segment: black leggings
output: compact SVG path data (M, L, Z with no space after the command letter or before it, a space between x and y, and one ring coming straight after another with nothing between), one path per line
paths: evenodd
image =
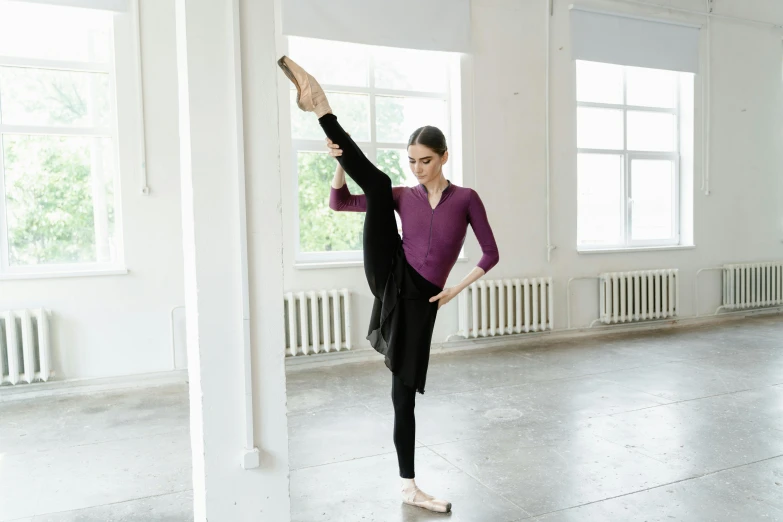
M394 203L390 178L369 160L340 125L333 114L327 114L320 118L319 122L327 137L340 146L343 153L337 160L346 172L359 186L366 196L367 204L363 238L364 269L371 291L376 298L381 299L392 267L392 261L401 241L394 214ZM395 412L394 441L397 452L401 478L414 478L415 419L414 415L415 399L415 389L404 385L401 379L393 374L392 397Z
M386 282L392 267L392 261L401 240L397 229L391 179L371 162L342 128L333 114L326 114L318 120L327 137L340 146L343 153L337 160L346 172L359 186L366 196L367 206L363 237L364 268L370 289L375 297L382 298Z
M392 389L392 400L395 412L394 427L394 443L396 448L401 478L415 479L414 467L415 435L416 430L414 411L416 393L414 389L405 385L399 377L393 374Z

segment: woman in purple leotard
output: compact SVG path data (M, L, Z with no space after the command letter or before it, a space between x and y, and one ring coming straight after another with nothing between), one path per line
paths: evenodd
M452 503L429 496L418 488L414 480L415 416L415 392L424 393L433 327L438 310L498 263L498 249L481 200L475 190L451 184L444 176L442 169L449 157L444 133L434 127L421 127L411 135L408 145L410 166L419 183L416 187L392 187L390 178L371 163L338 122L319 83L289 58L283 57L277 63L297 88L297 102L300 109L316 113L326 136L330 153L339 163L330 194L330 207L337 211L366 212L363 239L364 268L367 280L375 299L367 338L378 352L384 355L386 365L392 373L392 400L395 412L394 439L402 483L402 498L405 503L440 512L450 512ZM470 224L484 253L477 266L456 286L444 287L463 245ZM364 195L350 195L344 179L345 172L362 188ZM402 225L402 238L398 232L394 211L399 214Z

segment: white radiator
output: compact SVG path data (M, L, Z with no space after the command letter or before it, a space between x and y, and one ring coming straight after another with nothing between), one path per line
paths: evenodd
M351 293L346 289L339 289L302 292L290 292L285 295L286 347L287 356L293 356L351 349Z
M31 383L35 381L47 381L51 375L51 354L49 332L49 313L44 309L29 310L24 309L0 312L0 384L6 384Z
M677 269L656 270L606 273L599 275L600 283L600 295L599 299L600 319L605 324L640 321L665 318L677 316L679 311L679 281Z
M783 262L768 262L766 263L740 264L723 265L723 308L730 309L740 309L776 306L783 304Z
M459 310L459 336L467 338L490 337L548 330L553 329L553 290L551 278L529 278L531 279L479 280L468 287L458 296Z

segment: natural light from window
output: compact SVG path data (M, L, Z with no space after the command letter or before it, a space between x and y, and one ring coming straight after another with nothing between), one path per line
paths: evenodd
M418 183L409 168L406 147L409 136L417 128L427 124L440 127L451 145L451 79L458 69L458 59L453 54L377 47L354 44L290 37L289 42L289 55L311 73L324 87L332 108L343 126L371 160L391 177L393 185L413 186ZM296 92L292 85L289 91L294 168L297 175L298 247L297 261L360 260L364 214L360 213L337 213L330 210L328 204L330 184L337 163L326 152L323 132L313 114L301 112L295 105ZM362 194L359 188L347 177L348 187L352 194ZM453 158L443 171L446 177L451 178L453 162L459 158Z
M121 243L117 234L118 163L113 53L113 14L77 8L0 0L0 181L0 272L31 271L78 266L106 267L117 263L121 256Z
M681 121L686 111L691 118L693 107L683 104L684 94L693 89L693 74L582 61L576 61L577 120L578 244L581 250L679 244L680 174L681 148L684 140L692 140L693 136L681 134Z

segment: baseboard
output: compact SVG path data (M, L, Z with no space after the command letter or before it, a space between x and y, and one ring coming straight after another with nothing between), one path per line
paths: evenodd
M146 388L187 383L187 369L170 371L93 379L80 379L60 381L38 382L34 383L0 387L0 402L24 400L44 397L89 394L125 389Z
M454 339L437 346L433 344L432 353L442 353L485 348L497 348L510 345L523 346L527 344L547 342L555 342L578 338L590 338L656 330L699 327L728 322L741 321L749 317L769 315L780 315L783 311L781 307L747 310L704 316L645 321L636 323L605 325L540 332L535 332L487 338L469 339Z
M649 321L634 323L577 328L550 331L536 332L476 339L457 339L452 336L446 342L431 344L431 354L435 355L465 351L497 349L514 346L523 349L533 344L538 345L563 341L575 338L591 338L666 329L697 327L744 320L749 317L768 315L782 315L783 307L749 310L702 316ZM373 348L362 348L352 351L306 355L286 358L286 372L352 363L383 360Z
M331 352L307 355L301 355L293 357L286 357L285 364L288 373L320 367L325 367L353 363L357 363L382 360L382 356L370 346L348 351Z
M513 346L523 349L533 344L553 343L574 338L597 337L665 329L705 326L727 322L740 321L749 317L768 315L782 315L783 307L724 313L722 314L617 325L605 325L593 327L577 328L475 339L456 339L432 344L431 351L433 355L473 350L496 349ZM85 379L16 385L0 387L0 402L24 400L43 397L88 394L125 389L144 388L187 383L187 370L170 371L95 379ZM370 347L362 347L355 350L288 357L284 360L287 373L322 367L374 361L382 363L382 358L379 353Z

